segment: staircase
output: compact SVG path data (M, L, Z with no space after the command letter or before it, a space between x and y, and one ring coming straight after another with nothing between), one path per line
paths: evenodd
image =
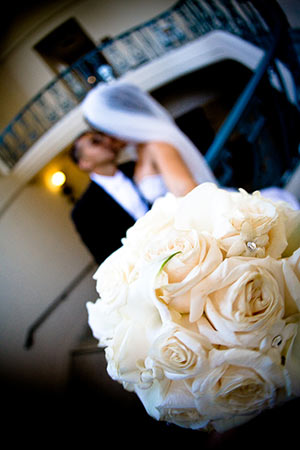
M290 35L293 45L295 52L298 58L299 66L300 64L300 28L295 28L290 30ZM298 97L298 101L300 104L300 73L299 71L298 83L297 87Z
M293 28L292 30L291 28L290 34L294 47L295 50L298 56L298 58L300 63L300 28Z
M78 425L80 430L84 432L87 439L95 437L94 432L101 439L107 437L109 445L113 442L125 445L144 440L148 434L157 436L166 435L170 430L171 436L181 434L187 431L169 426L165 423L156 421L147 414L141 402L135 394L127 391L117 382L111 379L107 372L107 365L104 350L97 346L97 341L92 336L87 327L77 347L70 352L70 365L68 381L65 392L62 398L65 405ZM137 431L139 436L134 437Z

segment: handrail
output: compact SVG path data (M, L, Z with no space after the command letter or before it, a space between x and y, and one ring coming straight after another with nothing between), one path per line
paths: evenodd
M263 57L257 69L244 90L240 96L221 127L213 142L207 151L205 157L208 164L214 169L218 161L218 157L221 151L243 114L251 100L257 88L273 58L277 43L278 42L274 42L272 47Z
M55 299L50 304L40 315L32 324L28 329L24 343L24 348L28 350L33 346L34 342L34 335L37 330L45 321L50 315L63 301L67 299L70 294L78 285L92 269L96 267L95 261L90 261L69 284L59 296Z
M280 31L278 31L271 44L270 48L266 51L253 75L243 91L240 95L234 106L221 126L215 138L205 155L205 159L212 169L215 169L220 159L219 157L221 152L236 126L241 119L245 111L252 99L255 92L267 71L267 70L272 62L274 60L280 37Z

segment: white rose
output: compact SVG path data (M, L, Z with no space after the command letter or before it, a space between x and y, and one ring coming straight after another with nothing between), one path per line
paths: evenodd
M160 420L163 420L169 423L172 423L184 428L195 429L203 429L208 425L209 419L198 412L195 406L195 401L193 396L183 382L173 381L170 385L166 395L163 399L160 404L156 407L160 414Z
M128 286L127 290L126 301L121 304L119 308L111 308L111 304L107 302L98 301L95 306L89 304L89 321L95 337L99 338L108 345L107 353L108 363L108 371L112 378L117 380L122 383L140 383L144 381L140 379L139 361L147 359L149 349L158 334L160 334L163 323L172 320L172 315L168 310L167 306L158 301L155 294L154 284L156 275L160 264L149 264L136 280L132 281Z
M284 257L288 257L298 250L300 246L300 211L291 209L287 203L283 202L276 203L276 207L285 224L287 237L288 241L288 244L282 256Z
M137 384L133 387L135 392L138 396L146 410L148 414L152 417L157 420L161 420L161 414L159 410L159 407L163 402L170 388L172 382L165 377L161 380L154 379L149 388L145 389L143 384Z
M300 283L300 248L299 248L286 260L294 272L295 275L299 281Z
M122 241L123 245L129 249L134 254L134 258L138 258L139 256L144 250L145 245L158 233L165 229L168 229L173 226L174 220L174 215L180 200L170 193L169 192L166 196L158 199L147 213L135 222L133 226L127 230L126 237Z
M300 223L300 216L299 212L292 210L288 205L283 202L276 203L263 197L258 191L251 195L241 189L239 193L232 193L233 205L232 210L227 212L227 218L232 227L227 234L220 233L220 238L228 256L247 256L264 257L268 255L274 258L280 258L288 246L288 239L293 232L297 222Z
M226 191L218 188L215 184L206 182L196 187L183 198L178 206L175 216L175 220L174 224L177 229L195 229L199 232L205 231L212 234L214 231L216 220L220 221L224 212L230 209L232 205L231 195Z
M160 381L164 380L165 377L163 369L157 365L155 361L153 361L150 357L146 357L146 360L137 360L137 366L140 372L140 378L139 389L147 389L151 388L153 384L156 380Z
M190 309L190 305L193 300L193 287L202 279L214 270L221 262L223 257L215 239L205 233L198 234L194 229L185 231L172 229L166 236L159 236L149 248L148 255L150 252L152 259L156 255L162 255L165 259L156 281L156 295L173 309L180 313L188 313Z
M168 259L168 264L164 269L167 274L171 283L181 281L190 272L199 261L200 244L198 234L196 230L178 230L171 228L155 235L149 242L145 249L143 257L146 264L147 262L159 259L164 260Z
M227 256L247 256L264 257L268 255L279 259L288 247L290 238L293 242L291 244L294 249L299 245L299 235L295 242L295 231L300 225L300 212L292 210L285 202L275 203L261 196L260 192L256 192L251 195L242 190L238 192L231 192L220 189L212 183L203 183L186 196L179 205L175 220L175 227L192 227L200 231L206 230L219 240Z
M295 323L288 320L279 320L272 325L266 332L265 337L261 340L259 350L264 353L268 354L271 358L279 364L286 365L287 357L289 353L289 349L293 342L298 330L298 324L299 318L295 319Z
M284 282L280 262L269 257L263 259L238 257L225 259L215 271L198 284L198 297L191 306L190 321L198 321L199 332L208 337L212 343L221 345L234 346L255 347L259 346L261 340L265 335L267 329L275 322L283 317L285 313L284 292ZM201 316L204 306L205 315Z
M105 346L109 344L113 338L115 334L115 330L118 325L122 319L119 308L115 305L112 307L103 300L99 298L95 303L91 302L87 303L88 318L88 322L91 329L94 337L99 341L99 346Z
M290 316L300 311L300 287L299 266L297 266L297 258L300 254L298 250L291 258L283 259L281 262L285 285L285 293L286 315Z
M288 372L291 384L290 388L293 396L300 397L300 327L299 320L296 325L296 330L295 335L290 344L287 351L286 358L286 363L285 367Z
M300 318L300 249L299 248L291 257L283 261L283 269L285 277L286 296L287 308L290 315L290 321L293 322L293 319L298 319L294 326L296 326L296 334L294 338L292 338L285 355L286 361L286 365L291 381L291 388L293 395L300 397L300 326L299 324Z
M127 252L120 248L106 259L100 266L94 275L96 282L96 289L101 297L95 303L91 302L87 302L88 319L89 325L92 330L94 337L99 340L99 346L105 346L111 340L115 333L115 329L122 319L121 310L127 302L127 298L131 268Z
M213 349L209 356L211 368L208 372L201 374L194 381L191 387L199 413L210 418L215 426L220 430L226 428L226 420L229 420L229 426L231 426L231 419L235 416L235 426L238 422L238 417L243 423L245 415L251 415L256 414L267 408L272 407L277 403L279 395L283 392L286 397L287 380L285 371L268 356L255 351L242 349L218 350Z
M197 430L201 429L205 429L209 423L209 419L206 417L200 414L194 406L186 407L181 405L172 408L163 406L158 408L160 412L160 420L164 420L168 423L172 423L180 427L185 428Z
M133 268L133 264L130 257L130 253L126 251L127 250L122 247L110 255L99 267L93 277L96 281L96 290L101 298L108 302L113 302L118 298L126 294L130 280L130 275Z
M108 342L108 346L105 350L108 364L107 370L112 379L116 380L125 385L130 386L133 390L135 384L140 384L143 380L140 379L140 371L138 365L138 361L146 358L150 343L146 333L147 327L151 328L156 326L154 316L150 319L146 320L146 317L140 317L145 321L140 323L135 321L123 319L115 329L113 338Z
M207 363L207 359L208 351L211 347L208 341L207 341L197 333L191 331L178 325L170 323L163 328L161 332L151 346L149 350L149 356L155 363L155 365L163 369L167 378L174 380L189 378L193 377L200 371L205 370Z

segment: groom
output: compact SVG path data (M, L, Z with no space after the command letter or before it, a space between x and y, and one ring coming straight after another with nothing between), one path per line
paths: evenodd
M71 217L78 233L97 263L101 264L110 254L121 246L121 239L125 236L127 229L131 227L137 219L148 211L149 206L139 192L133 181L134 161L118 165L117 160L119 153L125 146L125 142L96 131L86 131L77 138L73 144L71 151L71 157L81 170L90 174L91 182L87 189L75 205L71 213Z

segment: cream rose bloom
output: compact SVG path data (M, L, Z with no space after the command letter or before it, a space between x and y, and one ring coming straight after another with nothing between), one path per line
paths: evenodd
M287 351L286 356L286 362L285 367L288 372L290 380L290 388L293 396L298 397L300 396L300 360L299 362L300 354L300 326L299 321L296 325L296 331L292 339Z
M203 429L208 424L209 420L207 417L200 414L195 405L195 399L193 395L183 382L177 381L170 381L165 378L161 381L155 380L149 389L143 389L140 385L135 387L135 391L150 416L157 420L160 420L175 424L181 427L193 429Z
M156 281L156 295L173 309L180 313L188 313L193 300L194 292L193 287L202 279L214 270L222 261L223 257L216 240L206 233L199 234L196 230L179 230L173 229L164 235L160 235L149 245L147 254L149 259L156 258L161 255L165 260L158 275Z
M156 380L161 381L165 379L164 370L156 364L156 363L152 358L147 356L144 360L137 360L137 366L140 372L140 381L138 385L140 389L148 389L152 387Z
M297 249L292 256L283 261L283 271L285 276L286 298L287 307L290 313L290 326L297 327L294 336L289 340L291 341L285 353L286 365L291 381L291 387L292 393L296 396L300 396L300 312L300 249ZM296 319L298 320L291 320Z
M299 282L300 282L300 248L299 248L286 260L289 265L292 269Z
M289 355L290 348L297 333L298 329L299 317L292 317L286 320L279 320L272 325L266 332L264 338L261 340L259 350L263 353L267 354L275 361L279 364L286 365Z
M203 429L208 425L209 419L201 414L199 412L195 406L195 401L194 397L188 389L185 384L179 382L173 381L170 385L166 395L162 400L160 404L158 404L156 408L159 412L159 419L172 423L184 428L195 429Z
M225 252L227 257L236 256L264 257L269 255L275 258L280 258L289 245L289 239L293 240L291 247L295 249L299 247L300 237L295 231L300 227L300 212L292 209L284 202L276 203L263 197L258 191L251 195L243 190L239 192L231 192L220 189L212 183L203 183L187 195L179 205L175 220L175 226L179 228L191 227L200 231L204 230L211 233L219 242ZM200 205L197 209L195 205Z
M180 200L170 193L167 194L167 195L156 200L150 211L149 211L143 216L135 222L133 226L127 230L126 236L122 241L123 246L127 248L131 253L133 258L137 259L144 251L145 246L159 233L160 233L164 230L172 228L174 223L174 216Z
M285 288L284 279L280 262L269 257L262 259L237 257L225 259L215 271L198 284L198 298L194 297L194 302L191 306L190 321L198 321L199 332L206 336L212 343L231 347L236 346L251 348L259 347L261 341L264 337L267 329L274 323L285 316L285 304L284 300Z
M207 372L202 374L192 382L191 388L199 414L210 418L218 431L222 431L231 426L231 421L234 417L236 426L239 418L242 423L245 416L256 414L267 408L275 406L282 393L286 397L288 393L288 381L286 371L268 356L255 351L243 349L217 350L213 349L209 356L211 369Z
M131 266L128 255L124 248L120 248L106 259L100 266L93 277L96 281L96 289L100 297L96 302L88 302L87 307L89 324L95 337L99 340L99 346L105 346L111 340L114 335L115 329L122 319L120 312L122 307L126 306L129 286L129 281L131 270Z
M121 300L107 301L103 297L94 304L90 302L87 306L89 314L89 323L93 331L94 336L98 339L100 345L107 346L106 353L108 364L108 372L112 378L122 383L132 384L140 383L140 371L136 362L145 360L147 356L152 343L160 333L164 323L172 321L173 317L167 306L157 300L155 293L155 281L161 262L155 262L144 269L138 278L126 284L126 295L120 294Z
M126 295L127 289L130 282L131 274L134 264L131 260L131 254L123 247L121 247L110 255L99 267L93 277L96 282L96 289L100 297L107 302L111 303L117 300L120 301L120 298Z
M201 371L207 369L207 361L208 351L211 347L210 343L198 333L193 332L174 323L170 323L165 325L161 332L151 346L149 353L150 358L154 361L156 366L162 368L167 378L174 380L189 378L194 376Z

